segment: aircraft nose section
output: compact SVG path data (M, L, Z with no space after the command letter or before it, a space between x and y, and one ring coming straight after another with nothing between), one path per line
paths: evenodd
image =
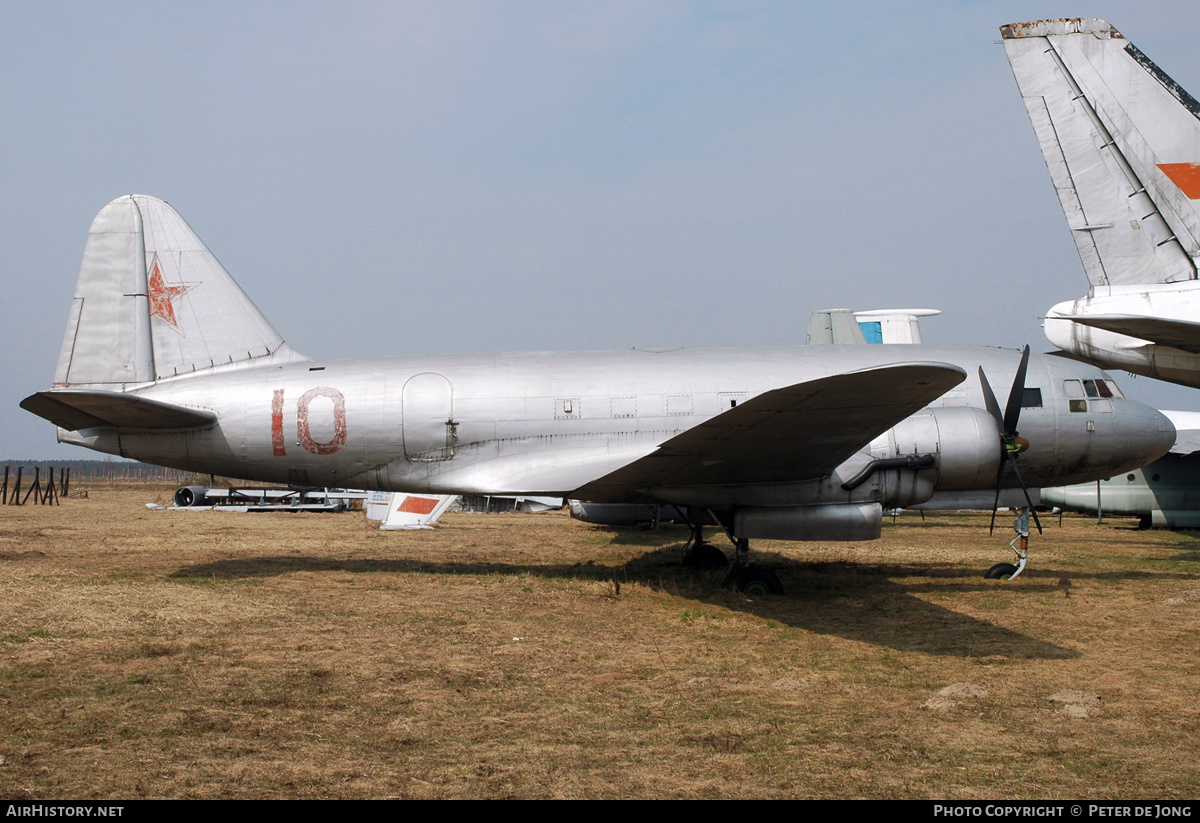
M1176 440L1176 429L1171 420L1159 410L1135 401L1125 400L1122 410L1121 429L1125 434L1122 445L1131 468L1139 467L1158 459L1170 451Z

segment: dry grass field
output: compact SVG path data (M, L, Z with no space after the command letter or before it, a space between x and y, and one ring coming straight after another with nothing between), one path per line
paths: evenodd
M508 797L619 797L1194 798L1200 795L1200 709L1197 692L1200 536L1133 530L1133 522L1070 518L1034 540L1031 572L1014 582L984 581L981 570L1009 557L1006 533L987 538L987 515L905 515L876 542L861 544L759 543L759 557L777 565L788 596L754 599L720 590L721 572L686 572L677 563L685 530L607 529L576 523L564 515L446 515L436 531L380 533L359 514L246 514L150 511L143 506L167 490L99 490L56 507L0 507L0 795L5 798Z

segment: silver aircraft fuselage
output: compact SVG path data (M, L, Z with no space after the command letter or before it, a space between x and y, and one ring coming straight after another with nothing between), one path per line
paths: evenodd
M702 509L741 541L755 538L864 540L879 537L882 507L919 505L937 493L989 490L1025 485L1061 485L1106 477L1147 463L1170 449L1176 432L1167 417L1130 399L1098 368L1057 357L1033 356L1021 383L1022 353L991 348L912 345L820 345L784 348L629 350L599 352L470 354L315 361L292 350L177 212L160 198L134 194L115 199L101 210L90 228L52 387L23 399L21 406L59 426L59 440L145 461L199 472L302 486L335 486L415 493L570 497L600 503L667 503ZM1003 414L991 392L1008 397Z
M103 428L59 432L60 440L131 458L200 472L275 482L414 492L564 496L648 454L665 441L764 392L854 370L908 362L947 362L965 370L966 380L917 413L871 441L828 476L784 482L644 488L612 502L659 501L731 511L739 507L867 502L911 506L940 491L994 488L1000 463L997 426L986 408L978 373L980 366L1001 395L1014 378L1020 352L986 347L870 345L735 349L622 350L597 352L472 354L231 364L124 390L129 393L181 407L211 410L218 418L210 427L174 431ZM1068 381L1112 381L1098 368L1058 357L1031 356L1019 432L1031 445L1020 457L1020 470L1028 486L1061 485L1111 476L1158 458L1173 442L1174 428L1158 411L1119 395L1071 403ZM915 454L935 454L933 467L880 471L849 492L842 484L872 460ZM1018 480L1005 470L1000 485L1014 487Z

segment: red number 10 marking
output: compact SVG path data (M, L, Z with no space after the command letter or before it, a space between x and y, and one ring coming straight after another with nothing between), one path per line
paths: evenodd
M346 437L345 399L340 391L327 387L317 387L308 391L301 396L297 405L297 437L300 445L313 454L326 455L335 453L345 445ZM315 441L311 435L309 420L309 404L317 397L327 397L333 401L334 432L332 438L325 442ZM278 389L273 392L271 416L271 430L273 454L277 456L286 456L283 432L283 413L284 389Z

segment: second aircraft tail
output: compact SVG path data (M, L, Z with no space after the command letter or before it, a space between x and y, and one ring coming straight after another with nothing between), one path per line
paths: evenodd
M1047 20L1005 25L1001 29L1005 49L1088 278L1093 286L1171 283L1196 279L1200 249L1200 104L1106 21L1086 18Z

